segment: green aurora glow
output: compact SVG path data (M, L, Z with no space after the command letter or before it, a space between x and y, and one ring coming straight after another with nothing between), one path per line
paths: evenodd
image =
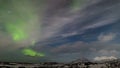
M25 49L23 49L22 52L24 55L35 57L35 56L44 57L46 55L43 53L39 53L31 49L27 48Z
M26 41L28 43L29 40L30 44L28 45L34 45L36 38L37 37L35 37L37 33L35 32L39 32L36 30L40 30L40 25L38 25L38 23L41 24L37 21L39 21L39 17L36 11L38 10L36 9L34 3L33 5L32 0L0 0L0 5L1 3L0 8L1 8L0 11L0 17L1 23L2 21L6 29L6 32L10 35L12 39L15 43L23 41ZM22 52L24 55L35 56L44 57L45 55L41 53L39 53L31 49L23 49ZM23 45L25 44L24 42Z
M5 9L1 9L0 13L1 12L0 16L1 14L1 21L2 19L5 24L6 29L7 31L12 37L14 41L19 41L27 39L31 36L30 31L31 30L35 29L31 27L36 27L32 24L35 23L33 24L37 24L38 19L38 15L34 5L33 5L31 0L11 0L10 3L11 4L5 5L2 7L0 7Z

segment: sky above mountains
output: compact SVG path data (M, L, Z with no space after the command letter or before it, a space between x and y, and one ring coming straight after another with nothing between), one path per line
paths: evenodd
M119 10L120 5L120 1L118 0L0 0L0 59L1 61L24 62L47 62L51 61L62 62L68 62L84 57L92 60L96 58L97 57L112 57L119 58L120 56L120 41L120 31L119 33L120 25L120 13L119 15L120 9Z

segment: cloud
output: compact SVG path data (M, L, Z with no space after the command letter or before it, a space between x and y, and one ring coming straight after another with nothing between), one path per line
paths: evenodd
M49 51L54 55L61 55L65 54L70 55L72 53L73 54L77 54L76 58L77 57L80 56L78 57L83 57L83 56L87 58L93 59L93 57L98 56L114 56L118 57L120 53L119 54L120 50L119 49L120 45L119 47L120 44L118 43L112 43L111 40L107 40L107 43L105 39L104 43L103 40L105 38L103 38L100 40L92 41L91 42L77 41L73 42L69 43L71 42L63 44L50 48ZM113 36L114 34L113 33L109 33L107 34L106 33L104 37L108 36L106 35ZM101 40L103 41L101 43ZM115 34L116 36L116 33ZM113 41L113 38L112 39Z
M94 60L97 61L109 60L118 59L116 57L112 56L102 56L98 57L95 57Z
M69 1L65 0L65 3L63 3L63 0L61 1L59 0L52 0L51 2L48 7L50 9L46 9L45 16L44 15L42 26L43 26L42 31L42 37L45 38L46 38L44 44L42 45L42 42L39 43L39 46L36 46L35 46L38 51L42 50L49 51L49 52L51 55L52 56L57 56L57 57L53 59L58 59L58 58L65 59L68 55L70 60L74 56L71 56L71 53L77 57L85 56L89 58L89 57L92 58L98 56L108 56L109 59L109 56L119 56L119 44L110 42L115 39L117 35L117 34L112 32L108 33L100 33L98 37L96 37L96 40L88 42L81 40L66 42L66 39L67 37L73 37L72 36L78 35L82 36L86 31L90 29L100 31L96 29L108 25L118 23L118 21L120 17L119 12L120 12L119 7L120 2L119 1L107 0L88 0L92 2L89 2L83 7L75 12L71 12L70 13L71 9L66 9L67 6L67 8L71 5L68 5L72 2L67 2ZM54 5L52 1L54 1L55 1L56 5L55 3ZM45 47L41 48L43 47L40 47L41 45ZM91 33L94 35L95 32ZM62 58L61 57L61 56L63 57L64 55L64 58ZM58 6L61 4L62 6ZM60 1L60 3L58 2L57 1ZM64 4L65 8L63 7ZM63 37L66 37L65 39ZM88 33L87 35L89 35ZM61 35L62 37L61 39ZM44 40L43 38L42 40ZM90 39L91 41L91 38ZM46 41L47 40L49 41Z
M3 32L0 33L1 40L0 41L1 45L3 45L4 46L0 46L1 48L1 53L3 50L10 49L7 47L10 47L12 51L14 51L22 47L25 48L25 47L29 47L29 43L32 41L30 40L36 40L34 41L39 43L39 44L35 46L30 46L32 48L37 51L42 51L47 53L48 55L47 54L48 58L50 54L51 57L55 56L60 55L59 57L53 58L56 59L61 58L61 54L62 55L64 55L64 59L65 59L65 57L69 56L69 60L70 59L74 57L79 57L83 56L92 57L101 55L106 56L111 56L109 55L115 56L119 56L119 48L120 48L119 44L112 43L111 41L115 39L117 35L117 34L112 32L104 34L105 33L101 33L97 38L97 40L91 41L91 39L95 39L93 37L86 41L89 41L90 39L90 42L86 42L83 40L77 40L76 42L76 38L69 41L70 40L66 40L66 38L69 39L68 37L72 37L77 35L82 36L83 33L84 35L86 31L90 29L94 30L100 27L102 28L103 26L112 24L116 23L120 23L118 21L120 18L120 14L119 16L120 8L119 10L120 5L118 4L120 4L119 0L114 0L116 1L110 0L86 0L87 2L82 5L78 5L81 7L76 11L71 11L74 9L70 8L73 0L46 0L46 2L43 8L45 8L42 12L42 14L40 11L40 22L37 21L36 24L26 24L26 25L31 28L26 29L28 33L29 35L30 33L30 37L28 40L18 43L14 43L14 41L12 41L10 37L7 37L7 35L2 34ZM87 34L88 35L94 37L94 31L91 35ZM32 23L35 21L31 19L30 22ZM39 24L41 25L40 30L39 28ZM42 8L40 7L36 8L38 9ZM80 38L79 36L77 39ZM71 55L72 52L72 57ZM61 37L62 35L62 39Z
M105 55L110 56L108 55L117 56L119 55L119 53L117 50L113 50L112 49L110 50L109 50L105 49L107 50L103 49L103 51L101 48L101 50L97 52L101 55Z
M72 36L79 34L80 33L74 32L70 33L60 35L63 37L67 37Z
M85 50L87 43L85 43L81 41L81 42L70 43L61 45L54 48L54 46L52 50L51 48L51 52L56 53L74 53L82 51L83 52Z
M99 2L94 1L95 3L90 2L87 6L86 4L86 8L85 6L84 9L82 9L77 12L73 14L72 14L68 12L69 15L68 16L64 16L64 18L62 16L62 19L60 15L60 17L56 16L58 17L58 21L57 19L56 22L54 18L52 21L55 21L56 25L54 25L53 29L54 29L56 28L54 27L59 27L61 28L57 28L56 30L50 31L55 33L53 33L54 36L58 35L62 35L62 36L70 34L75 32L79 34L81 34L85 32L87 30L91 29L95 29L103 26L112 24L119 20L120 15L118 15L118 14L120 10L117 10L119 9L115 7L120 6L118 2L116 1L109 1L108 5L107 3L108 1L106 0L105 3L103 2L105 1L96 0ZM106 4L106 6L102 5L101 4ZM67 19L68 20L63 20L65 19L63 18ZM61 25L58 23L62 23ZM112 2L112 6L111 4ZM54 32L55 31L57 32Z
M98 36L98 40L101 42L107 42L115 39L117 35L116 33L109 33L107 34L101 34Z

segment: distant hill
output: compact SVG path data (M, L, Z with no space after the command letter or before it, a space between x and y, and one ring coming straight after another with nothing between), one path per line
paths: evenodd
M78 59L74 61L70 62L73 63L79 63L90 62L87 58L82 58Z

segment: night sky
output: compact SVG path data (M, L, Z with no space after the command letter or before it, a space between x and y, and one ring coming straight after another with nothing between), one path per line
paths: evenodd
M91 60L99 60L102 58L120 58L120 0L0 0L0 61L19 62L31 62L35 63L42 62L68 62L81 58L87 58Z

